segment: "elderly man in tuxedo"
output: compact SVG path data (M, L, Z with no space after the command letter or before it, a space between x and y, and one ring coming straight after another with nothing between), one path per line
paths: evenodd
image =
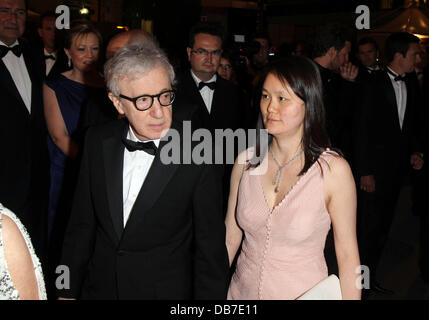
M98 299L225 299L228 277L228 261L225 243L225 229L221 209L221 187L212 166L191 164L166 164L161 157L161 149L168 144L162 138L171 130L181 133L181 124L172 121L172 105L175 95L173 90L174 72L164 53L152 46L146 47L131 46L122 49L105 64L105 74L109 95L119 113L126 118L89 129L86 138L80 174L76 190L73 209L64 242L62 264L70 268L70 289L58 290L58 296L65 298Z
M44 121L42 103L42 76L40 72L40 61L33 59L37 55L24 40L20 38L24 32L27 12L24 0L0 0L0 90L1 94L0 121L0 147L1 151L0 162L0 202L15 212L28 230L39 256L43 256L44 232L44 225L46 221L46 209L48 190L48 169L46 143L46 129Z
M374 199L374 210L363 210L358 212L358 230L361 254L363 263L369 266L371 274L371 290L382 293L392 293L377 283L377 266L387 239L394 216L395 207L401 186L408 180L411 173L422 168L424 163L423 159L421 135L420 131L423 127L419 116L421 109L418 84L409 74L414 71L415 64L420 61L419 39L410 33L394 33L387 38L385 50L388 60L388 64L384 70L376 73L372 80L368 81L362 94L362 99L357 120L355 161L358 179L357 183L362 193L372 195Z

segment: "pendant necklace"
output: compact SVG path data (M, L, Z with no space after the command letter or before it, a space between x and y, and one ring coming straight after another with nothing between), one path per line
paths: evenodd
M275 193L278 193L279 191L279 187L281 179L282 171L282 169L300 156L303 152L303 150L302 150L289 160L283 165L280 165L273 153L271 148L270 146L269 150L272 157L275 162L279 168L278 169L276 174L275 175L272 183L275 188Z

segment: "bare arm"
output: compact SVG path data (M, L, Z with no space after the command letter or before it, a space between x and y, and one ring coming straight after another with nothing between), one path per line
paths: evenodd
M18 292L21 299L26 300L38 300L39 298L37 281L31 256L26 243L20 231L14 221L6 215L1 215L2 223L2 233L5 257L8 265L9 272L15 287Z
M77 144L71 139L68 132L63 118L60 110L56 96L53 90L45 84L43 86L43 91L44 109L47 126L50 136L57 147L68 157L75 159L77 154L78 148Z
M356 190L354 180L348 163L342 158L335 158L330 163L330 170L326 170L324 179L326 199L326 205L331 218L333 228L335 247L339 270L339 275L343 299L361 299L361 291L356 284L361 274L356 272L360 264L356 233Z
M230 266L234 259L242 240L243 233L241 229L238 225L236 219L236 210L238 193L238 189L244 168L244 164L243 158L246 154L246 151L237 157L236 161L233 168L231 175L230 188L230 192L228 202L228 207L226 216L225 220L226 228L226 244L228 252L229 260Z

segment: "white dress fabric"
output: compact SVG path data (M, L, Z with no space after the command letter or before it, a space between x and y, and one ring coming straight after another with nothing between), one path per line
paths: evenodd
M20 298L19 294L14 285L9 272L6 259L3 245L2 228L2 218L4 214L14 221L21 233L26 243L31 256L38 286L39 299L43 301L47 299L45 286L41 264L35 253L29 236L25 228L15 214L5 207L4 208L0 202L0 300L19 300Z

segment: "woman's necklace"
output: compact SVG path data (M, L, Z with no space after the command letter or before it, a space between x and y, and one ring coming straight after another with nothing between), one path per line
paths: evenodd
M279 187L281 179L282 171L282 169L300 156L303 152L303 150L302 150L289 160L283 165L280 165L273 153L271 148L270 146L269 150L272 157L275 162L279 168L276 173L273 180L273 186L275 186L275 193L278 193L279 191Z

